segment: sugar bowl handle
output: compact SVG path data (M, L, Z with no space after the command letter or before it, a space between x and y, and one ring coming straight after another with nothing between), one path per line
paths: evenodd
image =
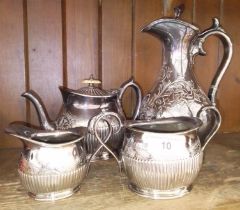
M132 87L134 90L136 94L136 104L132 118L134 120L136 119L139 113L140 108L142 100L142 94L141 89L137 83L135 82L133 77L131 77L131 78L123 83L120 88L119 98L118 98L121 108L122 106L122 98L125 92L128 87Z
M198 111L197 116L200 120L201 118L201 114L205 112L210 110L216 113L215 114L216 119L213 126L212 127L211 131L209 133L206 137L203 143L202 147L202 151L204 150L206 146L212 138L215 135L219 128L221 124L221 117L220 113L216 107L211 105L208 105L204 106Z
M91 156L89 160L91 160L99 151L103 146L108 152L112 154L112 155L116 160L121 171L121 161L116 155L106 144L107 142L110 138L113 133L116 133L120 132L120 131L123 126L122 122L117 113L113 112L108 112L103 110L101 113L91 119L88 126L89 132L95 135L95 136L100 143L101 144L95 152ZM103 121L107 123L109 130L108 135L103 139L99 136L98 132L99 122L102 121ZM119 124L118 129L115 131L113 131L113 127L109 121L108 118L110 117L115 117L117 120Z

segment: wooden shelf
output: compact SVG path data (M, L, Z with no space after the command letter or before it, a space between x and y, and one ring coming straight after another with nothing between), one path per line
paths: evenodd
M153 200L144 198L137 195L128 190L127 185L127 180L124 174L120 174L116 163L113 159L109 161L101 161L93 163L88 176L82 184L80 191L68 198L53 202L40 202L29 198L19 181L17 170L17 163L20 153L20 149L0 149L0 209L67 209L108 210L112 209L123 210L131 210L176 209L193 210L204 209L225 210L229 209L234 210L240 209L240 134L223 134L215 137L207 147L205 154L204 163L198 177L195 182L191 193L182 198L171 200Z

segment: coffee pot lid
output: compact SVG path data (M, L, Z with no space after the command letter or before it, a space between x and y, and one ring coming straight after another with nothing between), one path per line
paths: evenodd
M91 96L109 96L113 94L111 92L100 88L94 85L102 84L101 83L101 81L97 79L94 78L91 74L89 79L85 79L81 82L84 84L88 84L88 86L80 88L81 89L76 90L76 92L82 95Z

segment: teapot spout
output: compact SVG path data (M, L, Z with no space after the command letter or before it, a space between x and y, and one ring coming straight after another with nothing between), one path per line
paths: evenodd
M47 130L55 130L54 126L50 123L46 110L40 98L37 94L37 93L32 90L31 90L22 94L22 96L26 98L32 102L37 112L41 127Z

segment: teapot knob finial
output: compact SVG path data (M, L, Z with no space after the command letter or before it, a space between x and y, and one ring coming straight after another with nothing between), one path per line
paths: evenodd
M180 5L174 8L174 14L176 19L178 19L181 15L183 12L185 8L184 4L180 4Z
M84 79L82 82L82 83L87 84L89 84L89 86L93 86L95 84L101 84L101 81L97 79L94 79L94 78L93 74L91 74L89 79Z

